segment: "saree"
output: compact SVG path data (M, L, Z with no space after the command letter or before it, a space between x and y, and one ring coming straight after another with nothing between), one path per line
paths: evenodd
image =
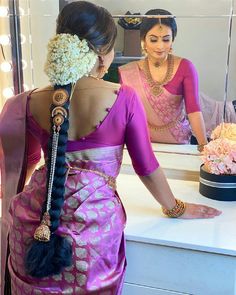
M11 217L9 213L9 205L12 197L23 189L25 173L27 164L24 155L26 146L25 142L26 140L24 130L25 132L25 118L27 97L30 92L26 92L8 100L3 109L0 116L0 152L1 156L0 160L1 176L1 189L2 207L1 230L1 295L6 295L6 291L4 294L5 280L5 272L7 257L8 239L9 227L11 223Z
M124 209L118 195L115 190L115 179L119 172L122 155L123 146L115 146L67 153L66 158L68 169L65 191L64 203L61 214L60 225L56 232L60 235L67 237L72 246L72 265L58 275L50 276L40 280L30 277L25 273L24 260L26 250L40 221L40 215L45 197L46 170L45 166L35 171L30 182L26 187L23 192L15 196L11 202L12 224L9 237L10 250L11 254L8 263L10 273L12 281L12 295L19 294L23 295L36 294L103 294L120 295L124 277L126 261L125 256L125 249L123 232L126 220Z
M135 88L144 106L147 116L151 140L155 142L172 143L189 143L192 131L185 111L186 107L185 107L183 95L178 95L170 93L167 88L163 87L163 93L158 96L153 95L143 72L139 70L137 62L132 62L122 66L119 69L121 81L125 84ZM201 111L202 113L205 125L207 137L210 138L211 133L220 123L225 122L236 123L236 113L233 106L232 101L226 101L225 105L223 101L218 101L201 92L199 94L197 88L196 95L199 100L199 109L194 109L187 112L189 113L197 111ZM191 79L197 79L197 72ZM192 107L192 101L188 107L188 108ZM223 114L225 110L225 117L223 120Z
M151 141L163 143L173 143L184 144L189 143L191 135L191 129L184 110L184 101L182 96L171 94L167 89L163 88L163 93L158 96L154 96L151 92L150 86L148 84L143 73L139 69L137 62L132 62L119 68L120 76L123 83L133 87L137 91L146 111Z

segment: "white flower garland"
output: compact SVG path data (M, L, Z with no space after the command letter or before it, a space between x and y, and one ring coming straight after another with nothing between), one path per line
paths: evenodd
M77 35L65 34L56 34L48 43L48 51L47 60L45 66L45 72L48 76L50 81L53 85L66 85L72 83L74 83L83 76L87 76L94 66L97 59L97 55L94 51L90 49L86 40L80 40Z

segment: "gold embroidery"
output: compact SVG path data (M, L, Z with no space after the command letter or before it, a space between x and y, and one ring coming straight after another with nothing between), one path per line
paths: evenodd
M115 190L116 190L116 182L115 178L104 173L96 170L88 169L83 168L75 167L68 166L68 175L70 170L76 170L84 172L90 172L98 175L102 177L107 181L109 186Z

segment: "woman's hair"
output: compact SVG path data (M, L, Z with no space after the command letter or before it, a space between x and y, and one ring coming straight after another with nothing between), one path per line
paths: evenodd
M68 135L69 123L68 116L65 116L64 123L60 126L54 176L51 195L50 218L51 225L50 226L51 237L49 242L45 242L34 240L27 253L25 266L27 271L31 276L40 278L60 273L64 267L72 265L72 248L69 242L66 238L59 236L55 233L60 223L60 219L61 209L64 203L64 199L66 175L66 161L65 157ZM116 25L110 13L105 9L85 1L77 1L66 5L60 13L57 20L57 34L64 33L75 35L81 40L85 39L88 43L91 49L98 54L108 54L113 48L117 33ZM47 189L49 186L49 182L53 158L52 151L54 147L52 134L48 146L47 175ZM56 84L53 89L63 89L67 91L70 97L72 89L71 84L62 86ZM62 106L69 115L69 100ZM46 211L46 199L42 212L42 217ZM53 118L51 118L51 124L53 128ZM51 111L56 107L52 104Z
M144 40L146 36L146 35L154 26L158 24L162 24L171 28L172 32L172 40L174 41L175 38L177 34L177 25L175 20L173 17L170 17L166 18L143 18L140 28L140 32L141 40ZM161 9L153 9L146 12L146 15L172 15L169 11Z
M105 54L111 51L114 46L115 41L117 34L117 28L111 14L104 8L96 5L92 3L84 1L77 1L69 4L65 6L59 15L57 21L57 27L56 32L57 34L64 33L68 33L74 35L76 34L80 39L86 39L90 47L97 53L101 53Z

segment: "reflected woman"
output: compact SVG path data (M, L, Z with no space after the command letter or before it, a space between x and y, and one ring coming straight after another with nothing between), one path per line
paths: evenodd
M151 140L154 142L184 144L189 143L192 134L195 136L198 144L198 150L202 150L207 141L205 125L199 99L198 86L198 74L192 62L187 59L172 54L172 45L177 34L177 24L173 17L165 18L145 18L142 22L140 29L142 48L146 56L145 60L135 61L119 67L119 71L121 82L136 89L142 101L146 111ZM150 15L172 15L168 11L160 9L152 9L145 14ZM206 103L211 106L211 99L204 97L204 107Z

